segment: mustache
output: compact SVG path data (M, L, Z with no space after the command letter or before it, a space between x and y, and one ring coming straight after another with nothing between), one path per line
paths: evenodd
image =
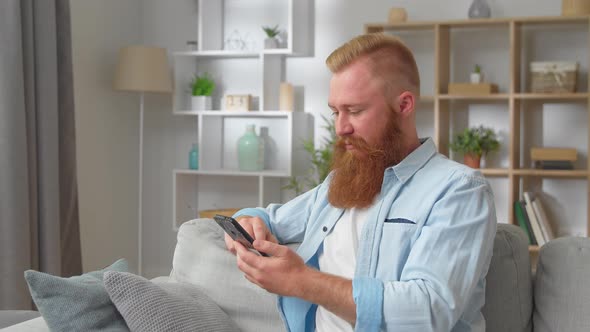
M352 145L356 149L369 155L370 156L379 156L384 154L383 149L376 147L372 146L363 139L364 138L353 136L346 137L339 137L335 143L335 148L340 151L346 151L346 145Z

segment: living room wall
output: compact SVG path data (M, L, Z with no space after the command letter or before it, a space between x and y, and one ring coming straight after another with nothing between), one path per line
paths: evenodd
M138 112L137 95L112 92L110 81L116 60L116 50L125 45L139 42L166 47L170 52L184 50L186 41L197 39L196 0L161 1L157 0L137 0L111 1L74 0L72 4L76 93L80 197L84 269L89 270L103 266L122 256L136 264L137 250L137 146ZM314 56L287 59L286 79L304 90L305 110L316 115L316 139L324 135L319 115L329 113L326 106L329 76L324 64L325 58L334 48L354 35L362 33L364 22L385 22L388 9L393 6L406 7L410 20L465 19L471 0L446 1L444 7L439 0L397 1L316 0L314 6L315 25ZM145 139L144 147L143 274L149 277L169 274L176 235L171 229L172 207L172 171L179 163L178 141L183 132L194 130L194 125L182 117L171 115L171 97L153 95L146 98ZM551 0L488 0L494 17L560 15L562 2ZM426 86L432 85L432 75L426 71L421 74ZM504 64L489 63L487 68L492 72Z

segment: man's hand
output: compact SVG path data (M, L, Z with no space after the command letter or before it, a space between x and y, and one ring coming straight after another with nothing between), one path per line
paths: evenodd
M261 218L257 217L242 216L242 217L235 218L241 226L255 239L270 241L276 243L278 243L277 239L272 234L264 222ZM225 242L227 249L231 252L235 254L236 252L235 246L235 242L229 235L225 234Z
M237 255L237 264L239 269L243 272L248 280L266 290L273 293L285 296L301 296L302 290L299 281L303 279L303 274L312 270L303 261L300 256L287 247L273 242L261 240L255 240L254 244L254 248L261 252L267 253L270 257L263 257L251 252L239 243L235 244Z
M284 296L297 297L322 306L354 325L356 320L356 306L352 297L352 281L347 279L321 272L306 265L300 256L287 247L273 242L261 240L254 240L254 249L269 254L271 257L262 257L248 250L241 244L236 242L235 246L237 253L237 263L238 267L249 281L272 293Z

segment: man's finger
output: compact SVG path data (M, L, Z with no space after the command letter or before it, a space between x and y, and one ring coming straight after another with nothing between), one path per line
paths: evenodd
M284 256L289 249L285 246L269 241L261 240L255 240L253 244L254 248L261 252L263 252L271 256Z

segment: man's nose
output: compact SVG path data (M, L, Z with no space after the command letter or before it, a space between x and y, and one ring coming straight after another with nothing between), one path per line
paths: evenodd
M344 136L350 135L354 132L353 127L349 120L349 118L346 112L340 112L337 117L335 123L336 134L341 137Z

